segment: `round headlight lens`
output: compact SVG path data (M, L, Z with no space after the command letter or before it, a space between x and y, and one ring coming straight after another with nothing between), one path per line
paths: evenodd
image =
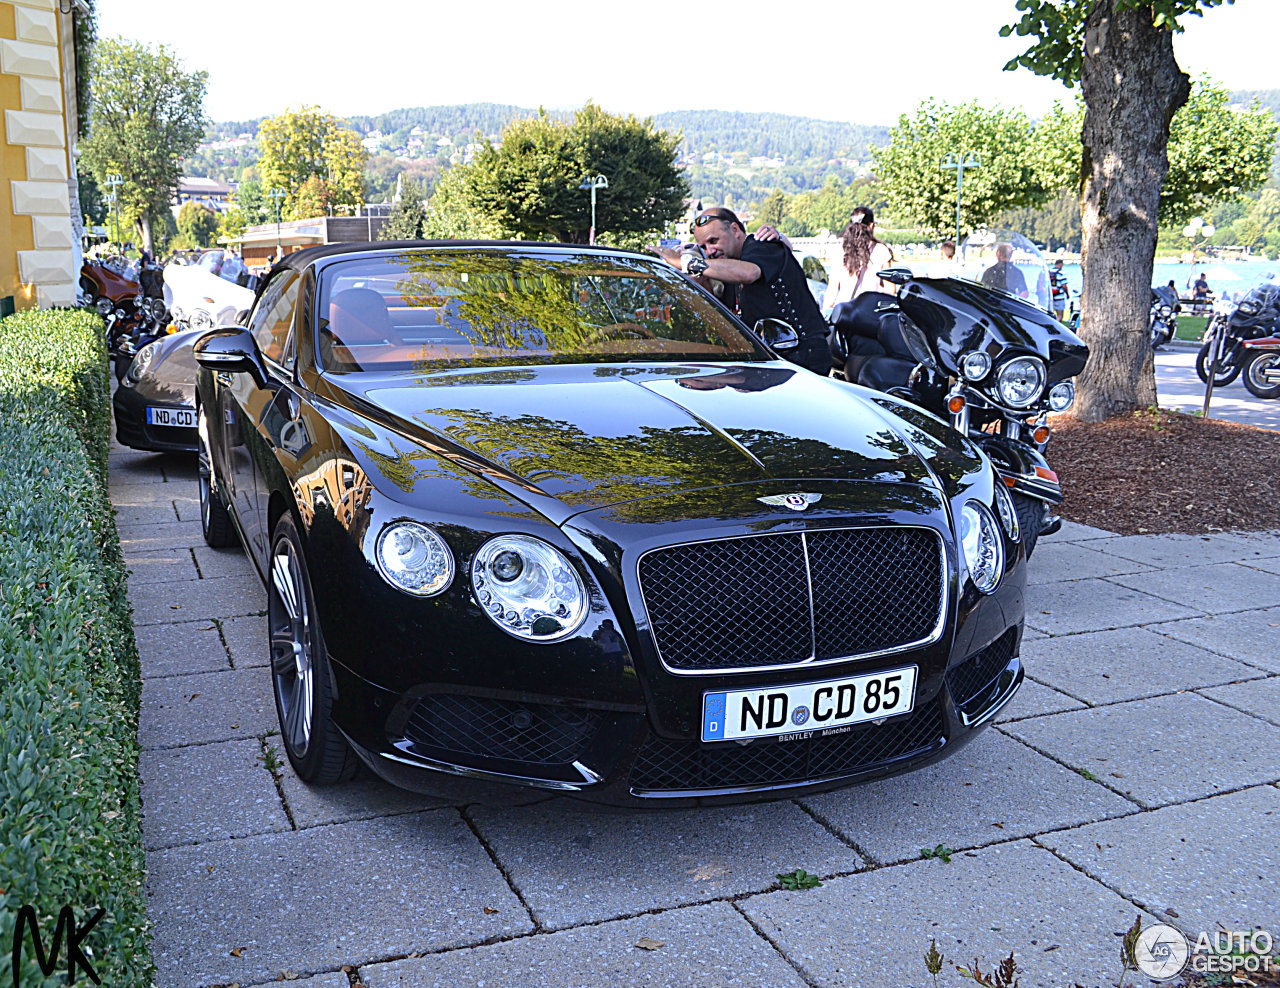
M103 297L96 301L95 306L100 315L106 317L112 311L113 303L111 299Z
M1259 307L1257 303L1251 300L1245 300L1239 304L1238 311L1242 314L1247 315L1251 315L1255 314L1259 311Z
M1026 408L1033 404L1041 395L1045 382L1045 371L1043 362L1037 358L1026 356L1012 359L1002 366L997 375L997 390L999 398L1005 405L1015 408Z
M997 474L995 490L995 501L1001 522L1009 538L1015 542L1019 539L1019 527L1018 518L1012 498L1002 478Z
M1004 555L1003 544L995 522L988 509L978 502L969 500L964 506L961 513L961 542L966 565L973 584L983 594L992 593L998 585L1004 569Z
M1056 413L1064 412L1074 404L1075 391L1073 382L1065 381L1055 385L1049 392L1049 401L1050 409Z
M213 320L210 314L204 309L195 309L189 316L188 321L191 328L198 329L212 327Z
M973 351L964 355L960 363L961 371L965 378L971 381L979 381L989 373L992 362L990 356L984 351Z
M412 521L396 521L387 525L378 536L375 549L376 560L380 571L388 582L407 593L425 597L437 595L448 587L454 575L454 562L452 554L444 540L428 527Z
M503 630L522 639L540 642L554 641L569 635L583 623L588 610L588 598L585 586L571 563L559 550L537 538L523 535L502 535L489 540L477 553L471 567L472 585L478 601L488 617Z
M156 341L148 344L136 353L126 372L122 383L135 387L139 382L142 376L154 361L158 352L158 345Z

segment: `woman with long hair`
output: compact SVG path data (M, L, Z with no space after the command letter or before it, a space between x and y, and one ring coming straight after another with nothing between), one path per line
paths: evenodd
M893 253L889 247L874 236L874 214L869 207L860 207L852 213L850 222L843 231L843 264L836 268L823 299L823 310L827 311L836 304L852 300L866 291L893 291L894 287L883 283L874 274L893 264Z

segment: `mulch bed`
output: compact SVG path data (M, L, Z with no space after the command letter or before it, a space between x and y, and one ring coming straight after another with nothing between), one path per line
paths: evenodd
M1046 454L1062 482L1065 498L1060 514L1067 520L1123 534L1198 533L1228 530L1254 531L1280 528L1280 432L1174 412L1143 411L1089 425L1066 417L1050 423L1055 430Z

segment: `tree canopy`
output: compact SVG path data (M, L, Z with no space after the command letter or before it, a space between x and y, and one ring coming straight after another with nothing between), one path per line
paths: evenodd
M656 232L681 215L688 185L674 164L680 136L657 130L652 121L612 115L590 102L568 124L547 115L511 122L503 131L500 146L487 141L470 165L455 166L453 171L462 170L457 189L470 211L488 219L506 234L524 238L585 243L591 223L590 194L579 186L586 177L604 174L610 185L597 192L596 229L618 235Z
M152 47L118 37L99 41L94 50L90 86L92 97L90 137L80 145L82 163L104 191L110 190L106 176L117 173L123 181L117 190L117 203L122 219L135 225L146 249L153 250L151 221L169 209L181 177L181 161L193 151L204 135L203 103L209 74L203 71L186 72L174 51L162 45Z
M1079 167L1079 122L1072 110L1056 105L1052 113L1037 125L1020 110L986 109L976 101L952 107L930 100L920 106L913 117L904 114L890 133L890 144L873 152L881 185L899 220L915 223L936 237L956 230L957 172L941 168L945 155L976 156L982 166L965 170L960 200L962 233L990 223L1005 210L1040 206L1057 196Z
M389 240L418 239L423 237L426 220L426 197L421 186L412 180L401 180L399 188L399 197L394 203L388 221L379 233L379 240Z
M205 247L213 245L219 229L219 217L213 210L201 204L190 201L182 205L176 218L177 237L168 244L171 249Z
M367 156L357 133L341 125L333 115L314 106L305 106L263 121L258 130L260 157L257 166L263 189L282 188L286 194L282 214L289 219L303 219L325 214L329 208L353 212L364 200L364 168Z

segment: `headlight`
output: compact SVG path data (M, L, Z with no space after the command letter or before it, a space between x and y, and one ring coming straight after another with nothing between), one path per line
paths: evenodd
M1015 358L1005 363L1000 369L997 375L997 392L1002 403L1013 408L1025 408L1031 406L1041 395L1045 381L1045 371L1043 362L1035 357L1026 356Z
M1158 311L1160 316L1165 317L1169 317L1172 313L1172 308L1166 304L1161 306Z
M997 588L1003 572L1004 562L1003 544L995 522L987 508L975 501L968 501L961 511L960 527L961 543L968 572L975 587L983 594L990 594Z
M984 351L973 351L964 355L960 363L961 370L964 377L971 381L979 381L989 373L992 362L990 356Z
M1019 540L1019 526L1017 514L1012 499L1002 478L997 475L995 490L995 499L1000 518L1006 532L1011 540L1015 541Z
M113 303L111 299L104 297L97 299L95 306L100 315L106 317L111 311L113 307Z
M191 328L198 329L213 327L213 320L209 313L203 309L195 309L189 316L188 321Z
M1259 307L1257 303L1251 300L1245 300L1240 303L1237 310L1244 315L1254 315L1259 311Z
M131 386L136 386L147 369L154 361L157 355L158 347L156 341L148 344L138 351L129 366L122 383Z
M519 638L542 642L554 641L569 635L581 625L587 615L588 603L586 589L571 563L554 547L536 538L523 535L502 535L490 540L477 553L471 568L472 583L477 599L488 617L503 630Z
M416 596L428 597L439 594L449 586L454 574L454 560L448 546L440 536L426 526L410 521L396 521L387 525L378 536L375 548L375 555L378 567L384 578L399 589Z
M1070 408L1074 402L1074 384L1070 381L1064 381L1055 385L1049 392L1049 401L1050 409L1056 413L1061 413Z

